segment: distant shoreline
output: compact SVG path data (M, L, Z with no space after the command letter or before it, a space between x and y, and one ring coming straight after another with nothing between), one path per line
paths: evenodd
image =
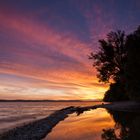
M0 99L0 102L102 102L102 100L19 100L21 99L14 100L10 100Z

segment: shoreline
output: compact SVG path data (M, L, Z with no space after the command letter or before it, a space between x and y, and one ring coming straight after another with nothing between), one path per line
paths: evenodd
M69 107L56 111L48 116L48 117L34 121L22 126L17 127L0 134L0 139L5 140L28 140L26 139L34 140L38 140L42 139L47 136L50 131L61 121L68 117L69 114L76 113L79 115L85 111L91 110L92 109L103 108L116 111L131 112L136 112L140 113L140 103L138 102L126 101L128 102L123 102L105 103L105 104L103 103L98 105L82 107L75 107L73 106Z

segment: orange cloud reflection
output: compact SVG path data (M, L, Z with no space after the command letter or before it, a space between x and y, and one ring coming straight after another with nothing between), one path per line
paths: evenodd
M99 140L101 139L102 129L109 128L113 127L115 123L114 122L108 113L103 109L96 109L96 110L84 112L84 114L79 115L81 116L76 116L76 114L70 115L70 117L65 120L57 125L53 130L46 138L47 139L55 139L59 138L65 140L75 139L76 140L86 140L84 139L92 140L94 139Z

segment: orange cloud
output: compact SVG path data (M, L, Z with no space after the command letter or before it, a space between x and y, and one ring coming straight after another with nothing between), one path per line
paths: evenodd
M34 88L39 88L35 91L40 93L43 98L49 98L54 96L52 95L48 95L47 93L42 95L42 88L47 88L52 90L52 92L56 92L55 89L57 89L61 92L65 92L65 95L59 95L59 98L70 98L77 97L81 99L87 99L102 98L104 92L106 88L106 86L98 84L97 79L95 76L95 70L93 70L88 62L88 58L87 55L92 51L89 44L77 39L76 37L70 34L66 35L62 33L54 31L53 28L49 27L48 25L33 21L23 16L15 14L15 15L8 13L4 11L0 13L0 20L2 21L0 24L7 32L11 36L23 42L29 46L29 47L22 48L18 46L13 44L9 44L8 48L1 48L4 46L0 46L1 49L7 52L11 49L11 53L17 58L13 60L1 60L0 63L1 63L0 72L29 78L32 78L32 85L31 90L28 90L29 94L28 98L32 96ZM57 53L64 57L60 60L58 60L50 55L58 54ZM61 66L54 66L58 63ZM66 59L70 58L68 63ZM40 97L37 94L35 98ZM8 30L12 30L12 32L8 32ZM54 95L58 97L57 93ZM51 67L47 66L51 64Z

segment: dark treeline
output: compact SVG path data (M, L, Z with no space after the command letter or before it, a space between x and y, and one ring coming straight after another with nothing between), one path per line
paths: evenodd
M99 50L96 54L92 53L90 54L89 59L93 59L93 65L97 70L98 73L97 76L99 78L99 82L110 83L110 87L109 88L106 92L104 96L104 101L112 101L133 100L140 100L140 27L138 27L137 30L130 34L126 35L124 31L111 32L108 34L106 39L99 40L100 46Z

